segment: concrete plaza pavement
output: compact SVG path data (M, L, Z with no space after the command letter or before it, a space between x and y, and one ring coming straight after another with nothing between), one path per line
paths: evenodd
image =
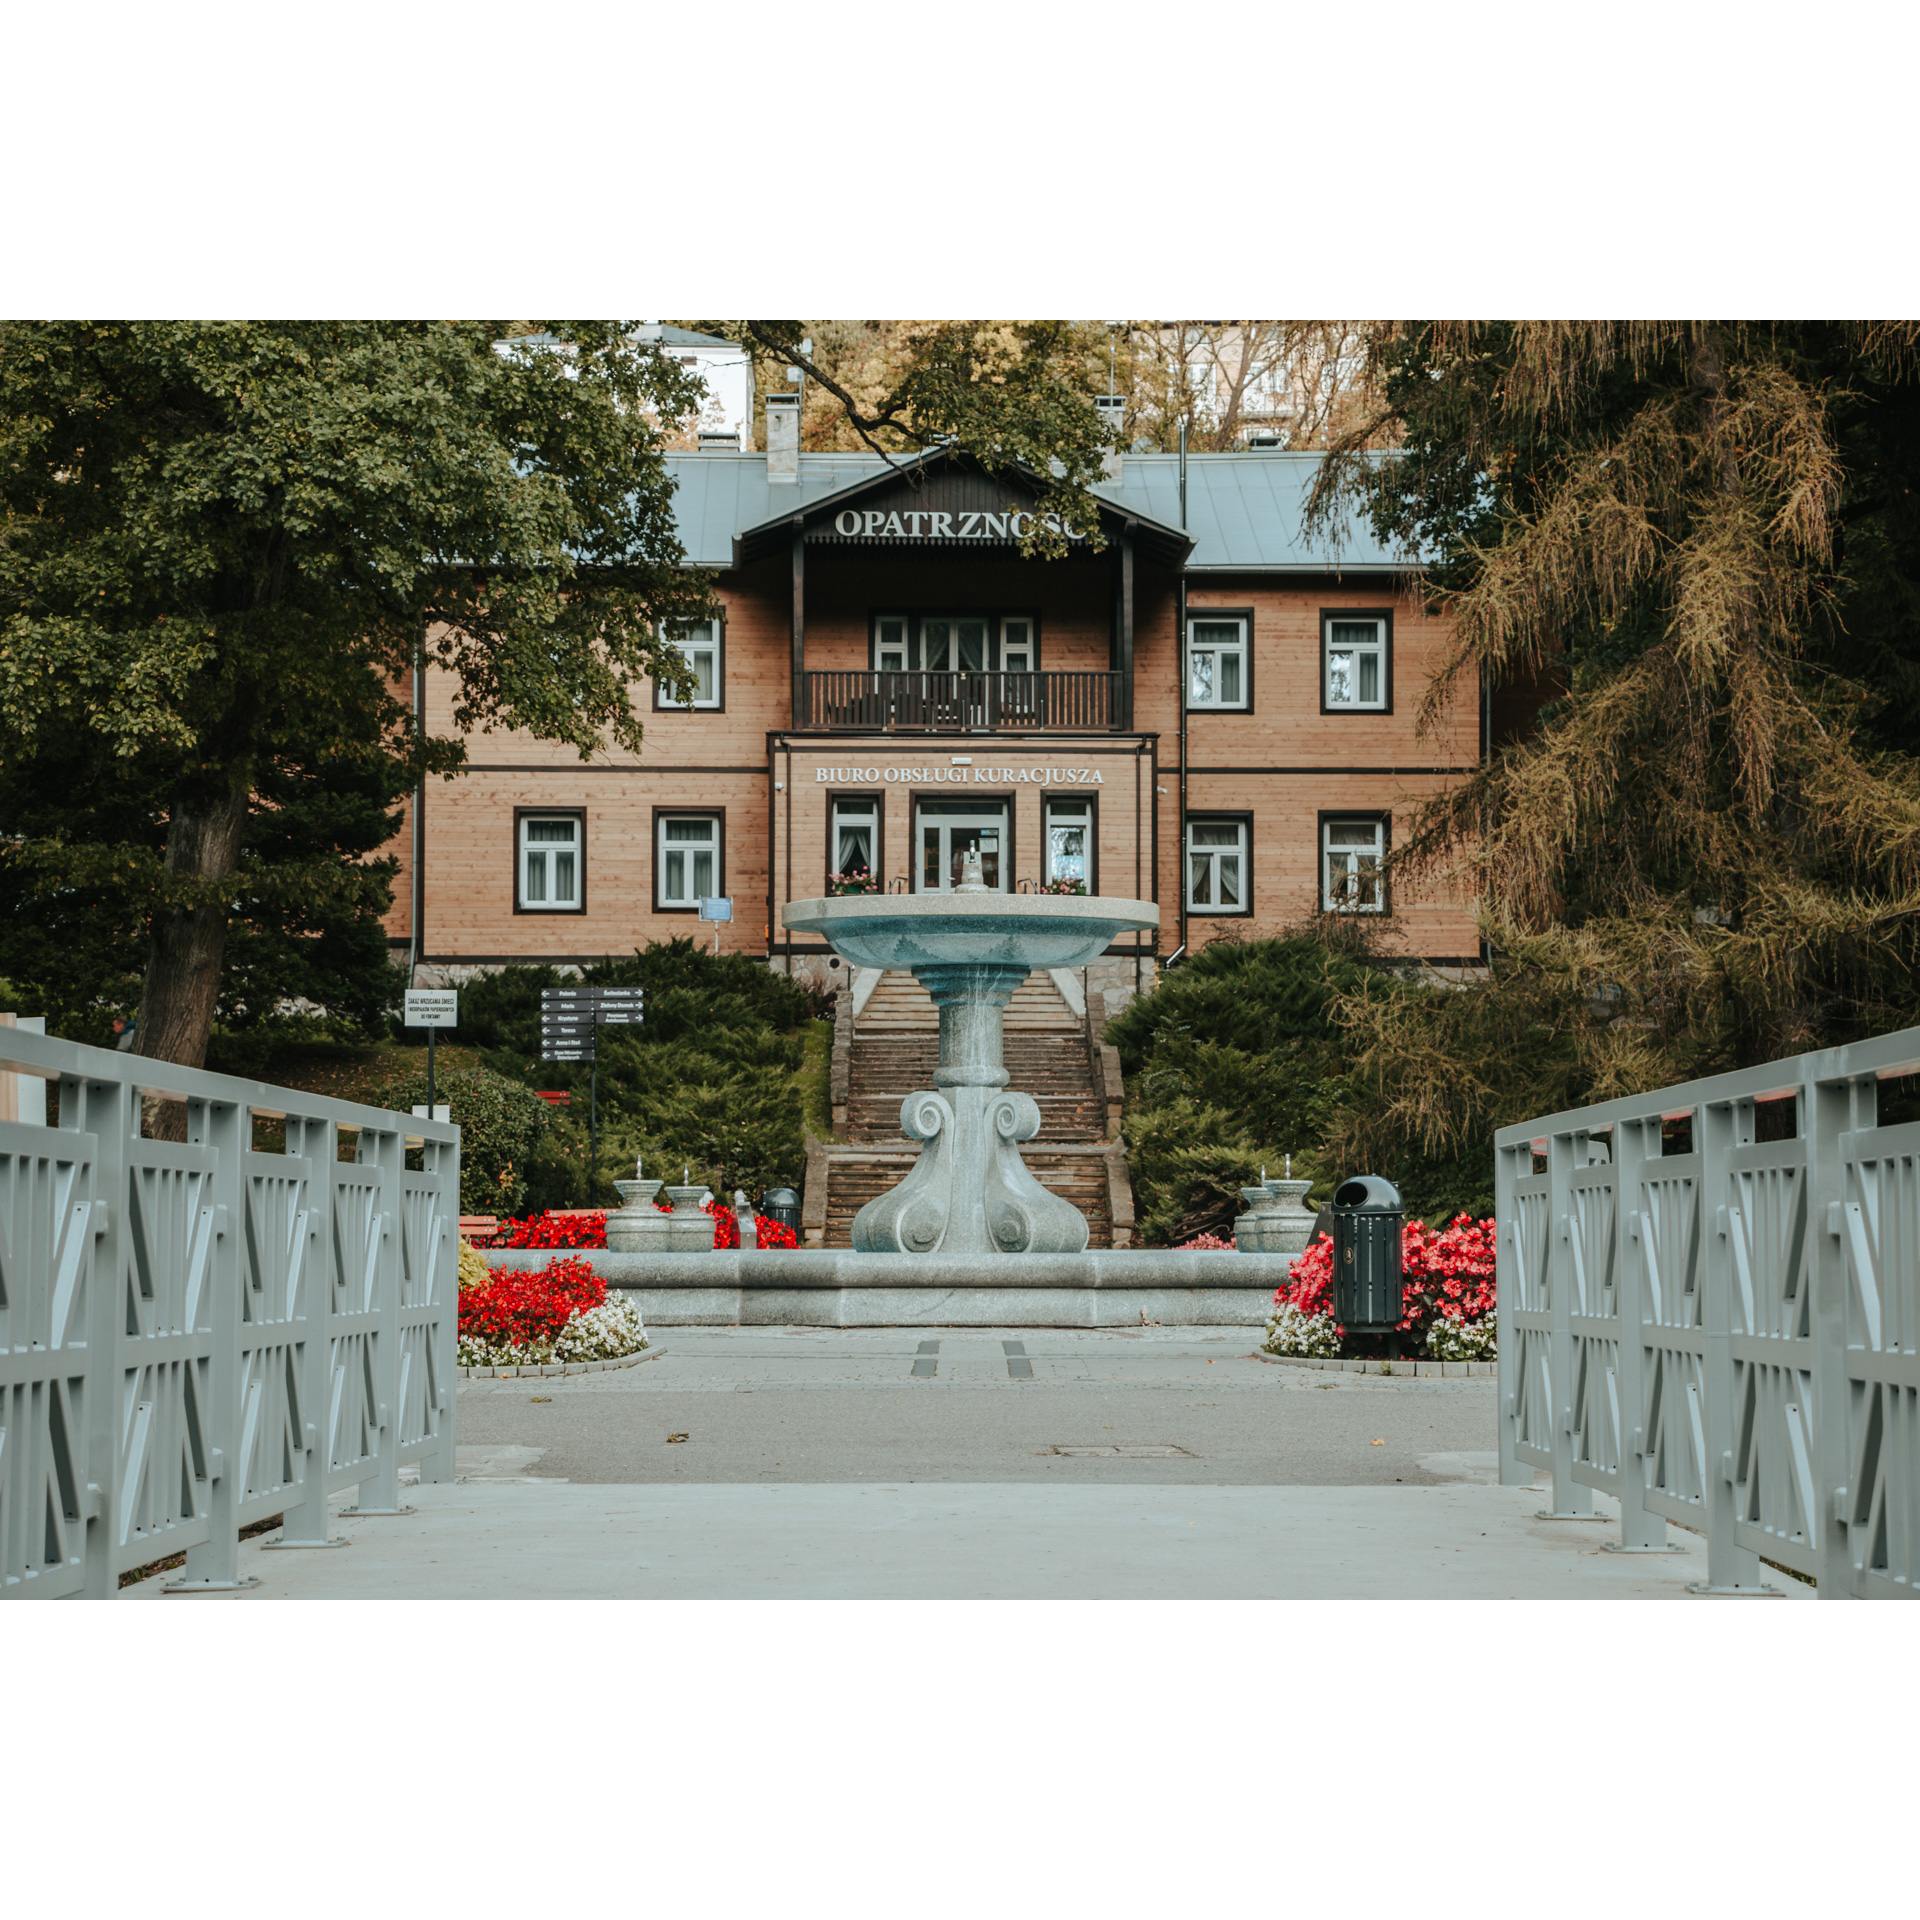
M1624 1556L1601 1551L1613 1526L1539 1519L1544 1489L1494 1485L1494 1380L1327 1373L1263 1361L1247 1332L1151 1327L1136 1334L1086 1331L668 1329L642 1364L596 1375L464 1382L459 1393L458 1481L407 1489L412 1515L334 1520L351 1545L333 1553L241 1550L242 1570L262 1584L240 1594L167 1597L171 1605L244 1598L1679 1598L1706 1574L1704 1541L1674 1529L1675 1553ZM128 1589L127 1598L161 1599L156 1578ZM1811 1590L1775 1576L1797 1598Z
M543 1476L602 1483L969 1482L1231 1485L1436 1484L1421 1455L1493 1449L1493 1378L1384 1378L1289 1367L1259 1356L1255 1331L1188 1328L1121 1333L1085 1331L665 1329L653 1359L633 1369L554 1380L487 1380L462 1385L458 1435L463 1443L538 1447Z

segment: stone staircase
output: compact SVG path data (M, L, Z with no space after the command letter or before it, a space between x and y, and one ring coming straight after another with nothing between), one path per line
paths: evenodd
M851 991L843 990L837 1016L833 1100L837 1142L816 1143L808 1165L806 1242L833 1247L849 1246L852 1220L862 1206L903 1179L920 1149L900 1131L900 1105L906 1094L931 1086L938 1057L938 1013L924 987L908 973L883 973L856 1015ZM1016 990L1005 1015L1005 1057L1011 1088L1031 1094L1041 1111L1042 1129L1020 1151L1034 1177L1087 1215L1093 1249L1129 1244L1133 1222L1131 1194L1118 1135L1120 1096L1118 1062L1086 1016L1075 1013L1050 975L1036 971Z

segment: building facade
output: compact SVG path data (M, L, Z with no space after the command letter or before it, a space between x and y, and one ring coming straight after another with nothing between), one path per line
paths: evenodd
M1485 747L1483 710L1465 701L1425 735L1414 720L1447 641L1368 533L1354 527L1336 551L1308 550L1299 523L1316 456L1276 452L1124 456L1098 490L1105 549L1083 542L1055 561L1020 556L1035 489L942 450L896 468L866 454L799 454L791 400L768 400L768 453L707 450L672 457L680 532L691 563L717 569L721 619L678 635L698 683L691 709L652 700L643 755L609 752L583 764L570 749L510 733L475 736L464 775L426 789L394 850L403 862L388 934L423 985L509 962L581 963L689 932L831 983L838 959L782 929L783 905L857 883L895 892L951 888L966 850L978 850L989 887L1077 889L1157 900L1161 935L1118 944L1088 975L1113 1003L1151 982L1160 964L1224 936L1266 935L1325 911L1369 915L1388 949L1450 969L1479 964L1478 934L1467 902L1388 886L1379 866L1416 805L1475 764ZM453 688L430 672L422 694L430 727L449 727ZM701 900L730 899L732 919L707 928Z

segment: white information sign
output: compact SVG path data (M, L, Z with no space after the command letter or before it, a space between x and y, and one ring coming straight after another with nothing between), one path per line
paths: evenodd
M733 917L733 903L730 897L701 897L699 904L699 918L706 921L719 922L731 922Z
M411 1028L455 1028L458 1023L458 994L456 990L410 990L405 992L404 1024Z

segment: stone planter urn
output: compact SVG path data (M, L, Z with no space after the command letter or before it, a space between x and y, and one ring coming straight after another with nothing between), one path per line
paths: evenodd
M668 1251L669 1217L658 1210L653 1201L663 1183L658 1180L630 1179L613 1182L623 1201L618 1210L608 1215L606 1224L607 1246L610 1252L639 1253Z
M1278 1237L1280 1226L1277 1198L1264 1183L1242 1186L1241 1192L1248 1208L1236 1219L1234 1233L1236 1250L1251 1253L1279 1252Z
M1279 1179L1265 1181L1266 1189L1275 1197L1274 1228L1279 1237L1272 1243L1271 1250L1292 1256L1304 1252L1313 1235L1317 1216L1303 1204L1312 1182L1304 1180Z
M666 1186L665 1192L673 1204L673 1213L667 1217L667 1252L702 1252L712 1250L714 1237L713 1218L702 1209L701 1203L710 1193L705 1186Z

